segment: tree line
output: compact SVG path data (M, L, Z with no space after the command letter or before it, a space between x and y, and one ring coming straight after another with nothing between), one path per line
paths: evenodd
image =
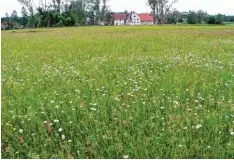
M152 15L154 16L154 23L155 25L157 21L158 24L173 24L181 23L196 24L200 24L204 23L209 24L223 24L224 20L226 22L234 22L234 16L226 16L221 14L213 15L209 15L206 11L200 10L196 12L194 11L184 12L180 12L175 9L172 9L173 5L179 0L147 0L148 4L150 7L152 11Z
M114 21L114 14L109 8L107 4L108 0L17 0L22 6L21 12L21 16L18 16L18 12L13 11L10 16L7 12L5 16L1 20L7 24L7 29L28 28L51 27L73 26L86 25L112 25ZM154 24L175 24L179 23L198 24L206 23L209 24L221 24L225 21L226 22L234 22L234 16L226 16L221 14L215 15L209 15L206 11L200 10L196 12L194 11L184 12L180 12L172 8L177 1L178 0L146 0L147 4L151 9L151 13L154 18ZM124 13L128 13L126 10Z
M198 10L197 12L193 11L185 12L180 12L176 10L172 11L167 15L167 23L170 24L184 23L191 24L222 24L225 22L234 22L234 16L226 16L221 14L213 15L209 15L207 12L202 10Z
M47 27L55 27L70 26L87 25L85 24L94 25L98 25L99 23L103 23L103 25L108 25L112 23L113 19L113 13L107 6L107 0L48 0L18 0L18 2L22 4L21 17L19 17L17 12L14 10L10 16L7 12L4 18L2 18L2 22L6 22L10 28L16 28L20 26L32 28Z

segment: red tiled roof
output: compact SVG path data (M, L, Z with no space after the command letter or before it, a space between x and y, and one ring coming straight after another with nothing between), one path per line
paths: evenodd
M141 13L143 14L138 14L141 20L141 22L150 22L154 21L154 19L152 15L151 14L147 14Z
M126 20L128 15L126 14L115 14L114 16L115 20Z

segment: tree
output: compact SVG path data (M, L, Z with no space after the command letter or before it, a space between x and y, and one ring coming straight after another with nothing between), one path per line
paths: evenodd
M176 10L174 10L173 13L173 23L176 24L178 23L180 16L180 12Z
M80 0L75 0L77 1L72 1L69 7L71 13L75 20L76 24L80 25L85 24L86 19L85 12L85 6L84 1Z
M215 16L215 23L218 24L223 24L224 19L224 15L220 14L219 14Z
M126 10L122 13L126 14L129 14L128 10Z
M175 10L170 12L169 12L167 16L167 20L166 23L170 24L175 23L173 24L177 24L180 18L180 12Z
M157 20L158 21L160 25L165 23L165 19L168 13L173 5L173 4L177 2L177 0L149 0L147 1L149 6L151 7L152 13L154 17L154 23L155 25Z
M98 23L100 20L100 15L101 17L100 12L100 2L102 1L98 0L94 0L94 4L93 8L94 14L94 20L95 24L99 24Z
M61 10L61 6L62 0L52 0L52 1L54 5L55 10L56 10L59 14Z
M6 19L6 21L9 28L10 25L10 19L8 14L7 11L5 15Z
M16 28L18 20L18 15L16 10L14 10L11 15L11 19L10 17L11 21L10 19L12 27L12 28Z
M31 27L35 28L36 22L35 24L35 19L34 15L35 17L34 12L35 8L37 8L34 2L34 0L18 0L19 4L20 3L27 8L30 13L29 22L28 26L29 25Z
M197 13L193 11L189 11L188 15L187 16L187 23L190 24L196 24L197 22Z
M157 7L159 2L158 0L148 0L148 4L150 7L152 11L152 14L154 18L154 22L153 22L155 25L159 16L158 15L158 10L156 12L156 8L158 9L158 7Z
M113 13L109 10L107 10L106 15L105 19L106 17L105 25L114 25L114 13Z
M225 16L224 19L225 22L234 22L234 16Z
M100 20L101 16L100 7L100 2L102 1L98 0L91 0L88 2L86 2L87 8L86 12L85 10L86 14L86 19L87 23L94 25L98 24Z
M211 15L209 17L208 15L207 22L209 24L215 24L216 21L215 16Z
M183 23L186 23L187 21L188 12L181 12L181 18Z
M223 24L224 19L224 15L220 14L216 15L212 15L208 16L207 21L208 24Z
M105 25L106 23L106 17L107 19L106 15L108 12L107 5L107 1L110 1L108 0L102 0L102 5L103 3L101 14L101 19Z
M205 11L201 10L198 10L197 13L197 22L200 24L205 21L205 20L208 15Z
M22 17L22 24L25 29L26 23L27 25L27 20L28 14L26 9L24 8L26 7L22 7L21 11Z

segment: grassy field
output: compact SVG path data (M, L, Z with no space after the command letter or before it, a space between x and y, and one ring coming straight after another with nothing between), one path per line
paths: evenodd
M2 158L234 158L234 26L157 26L146 27L141 26L137 27L93 27L31 30L7 31L2 31L2 113L1 118Z

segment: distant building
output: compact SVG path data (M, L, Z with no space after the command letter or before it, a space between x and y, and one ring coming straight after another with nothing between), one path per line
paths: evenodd
M141 21L139 15L135 12L130 12L132 13L128 14L126 24L129 25L141 25Z
M91 20L90 17L86 17L86 23L85 21L86 25L87 25L91 24Z
M5 30L9 28L8 24L6 23L8 22L2 22L1 25L1 30Z
M114 25L126 25L126 22L128 14L123 14L119 13L121 14L115 14L114 17Z
M123 13L119 13L114 15L114 25L152 25L154 24L154 20L153 16L149 13L145 13L137 14L136 12L132 12L128 14Z
M142 13L140 14L139 15L139 16L141 20L141 24L144 25L153 25L154 23L154 18L151 14L147 13Z

